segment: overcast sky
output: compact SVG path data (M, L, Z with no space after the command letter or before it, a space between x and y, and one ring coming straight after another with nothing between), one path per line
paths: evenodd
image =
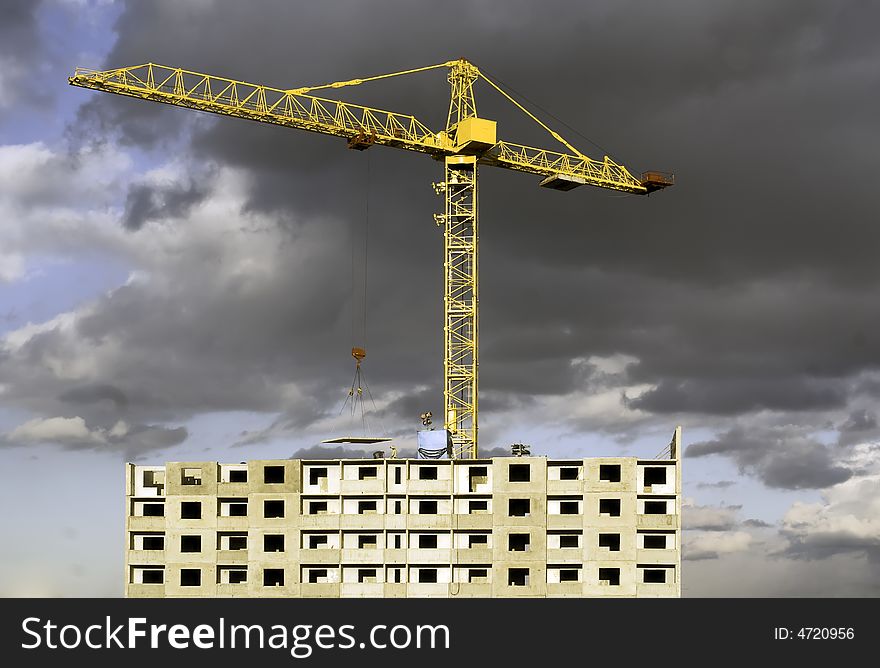
M880 596L880 336L880 228L874 191L880 140L880 9L869 1L741 0L644 2L358 1L293 2L45 0L3 3L0 9L0 442L8 475L0 493L4 539L0 594L121 595L123 462L308 456L320 440L356 429L342 407L354 370L349 348L366 345L365 369L375 404L370 426L410 448L421 411L442 414L442 235L431 218L443 205L430 186L442 178L441 165L425 156L380 148L348 152L342 140L127 99L66 86L75 66L108 69L151 61L286 88L396 71L467 57L589 156L609 155L632 170L673 170L677 186L647 198L585 188L565 193L537 188L539 178L485 167L481 173L481 447L499 454L517 440L548 456L656 455L679 423L684 430L685 527L683 590L689 596ZM439 131L445 121L449 91L442 71L338 90L338 97L412 114ZM500 139L555 149L554 141L484 84L476 89L479 114L497 120Z

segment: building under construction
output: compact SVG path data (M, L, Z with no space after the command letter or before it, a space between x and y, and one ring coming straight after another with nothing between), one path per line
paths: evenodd
M126 484L127 519L126 597L675 597L680 595L681 477L679 428L668 448L656 459L619 458L557 459L530 456L483 459L401 459L267 460L236 464L209 462L177 462L159 466L127 465Z

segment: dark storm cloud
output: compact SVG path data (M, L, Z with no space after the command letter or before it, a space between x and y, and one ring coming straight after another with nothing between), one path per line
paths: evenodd
M379 443L372 449L360 449L354 446L330 445L322 444L296 450L290 459L364 459L373 458L373 451L382 451L385 455L390 457L390 443ZM480 458L488 458L510 456L510 451L500 448L481 450ZM397 457L401 459L408 458L416 458L417 454L415 450L404 448L398 448Z
M93 385L83 385L71 388L63 393L59 398L63 402L74 404L90 404L103 401L110 401L118 411L125 408L128 403L128 399L125 393L119 388L109 384L95 384Z
M809 380L799 386L792 383L790 378L764 380L750 379L699 380L678 382L660 381L657 387L643 394L629 403L631 407L656 413L682 412L736 415L770 407L781 410L811 410L837 408L845 405L848 389L840 380L825 383Z
M0 50L4 54L8 53L13 54L32 49L37 27L35 13L41 3L30 0L9 0L0 6Z
M790 541L787 547L777 554L791 559L816 560L828 559L836 555L850 553L865 555L870 563L876 568L880 566L880 538L875 536L868 539L853 534L842 529L836 532L826 533L819 536L812 536L808 539L798 536L789 536Z
M389 403L377 416L381 420L388 420L409 425L412 429L421 428L420 415L427 411L433 411L433 406L438 393L442 393L442 387L437 383L433 383L428 387L407 393Z
M167 427L160 425L136 425L131 427L125 437L120 437L116 442L130 457L142 457L151 450L159 450L175 446L184 442L188 436L188 430L184 427Z
M542 396L594 389L599 381L571 360L625 354L636 360L618 379L650 389L627 400L628 407L661 417L687 412L729 417L762 410L840 410L866 389L864 377L880 363L880 312L876 307L878 226L865 224L875 207L870 185L847 175L871 172L876 152L870 144L878 104L877 43L867 28L880 11L872 4L833 6L821 2L617 3L450 3L425 22L408 2L263 3L259 12L242 3L191 5L170 2L128 3L117 22L118 39L103 66L114 67L152 61L284 87L373 74L465 56L610 149L630 167L669 167L677 172L676 188L644 199L582 188L567 194L537 189L537 178L485 168L481 173L481 387L501 410ZM244 211L271 214L286 248L323 235L327 244L310 252L313 264L282 266L269 281L244 286L220 270L200 238L184 250L194 261L174 272L175 289L161 293L130 285L116 291L78 324L77 334L95 342L116 336L126 353L117 376L139 421L181 419L201 411L234 409L281 411L281 428L299 429L326 415L346 388L351 301L351 240L358 247L369 209L369 340L371 385L377 394L399 393L386 412L394 432L426 408L440 412L442 237L429 218L441 205L429 185L441 177L440 165L419 156L375 148L361 154L337 140L75 89L85 102L75 126L86 134L188 159L195 164L235 168L247 176ZM442 72L337 91L342 98L413 113L437 128L445 120L447 85ZM41 370L46 359L66 352L60 335L47 331L21 351L21 368L11 375L31 409L71 389ZM779 458L730 455L777 487L825 485L845 475L812 446L801 468L786 460L784 444ZM151 217L185 215L190 200L218 195L183 180L169 187L131 185L125 223L135 230ZM483 86L478 101L481 113L498 120L502 138L554 147ZM302 390L293 400L281 399L286 382ZM556 125L590 154L602 152ZM663 71L643 66L660 58ZM526 34L530 49L516 48Z
M329 5L266 4L260 13L235 4L186 10L186 20L175 2L133 3L118 21L120 37L106 62L108 66L156 61L282 86L346 78L442 61L464 54L621 154L641 165L659 161L679 172L683 194L651 198L651 204L637 207L593 193L510 196L517 183L526 191L527 178L501 174L499 195L484 199L486 222L504 221L503 247L540 254L545 261L598 264L667 275L724 279L783 273L793 269L830 265L821 236L826 210L812 211L809 203L789 199L788 191L813 182L799 166L804 154L803 135L824 132L817 140L847 131L862 105L829 107L826 80L853 61L853 76L864 53L876 53L876 43L861 27L875 8L836 9L819 2L744 3L667 3L663 8L627 3L602 4L574 11L569 3L528 4L451 2L429 22L415 19L411 4L388 2L339 2ZM351 189L352 158L333 140L227 120L212 124L192 144L197 153L259 172L252 200L254 206L339 207L331 193ZM407 80L340 90L340 95L416 113L434 126L444 118L445 83L441 75L428 73ZM482 91L487 113L503 111L501 135L514 140L526 126L516 111L502 108L490 92ZM399 188L393 196L410 211L425 211L414 187ZM400 156L393 169L396 183L411 169L422 171L418 156ZM114 99L136 113L166 114L161 106ZM532 213L553 221L555 234L535 234ZM498 48L527 33L531 49ZM837 237L864 227L844 215ZM313 58L314 46L336 38L336 48ZM643 66L663 54L663 77ZM875 276L869 253L852 259ZM585 68L584 64L599 59L616 64L613 68ZM847 185L832 179L823 183L829 202L836 198L827 189ZM201 40L189 38L191 21L199 22ZM768 116L785 116L786 124L767 123ZM815 74L808 82L797 78L807 69ZM366 30L349 31L344 25L371 26ZM772 226L764 222L763 210L774 217ZM253 37L260 36L260 49L251 49ZM841 34L854 34L862 49ZM175 120L192 113L177 110ZM864 95L856 87L842 92ZM638 21L628 12L638 6Z
M754 427L734 427L714 440L691 444L685 450L685 457L700 457L715 454L729 456L739 467L741 472L756 476L769 487L791 489L825 488L847 480L851 477L852 472L836 463L828 447L806 436L804 430L789 426L777 427Z
M326 445L317 445L300 449L293 453L290 459L351 459L372 458L372 451L366 450L351 446L346 447L341 445L334 446Z
M37 15L41 2L29 0L11 0L0 5L0 65L3 89L0 99L0 120L3 120L6 105L13 107L22 101L30 103L48 100L47 92L34 82L35 77L30 76L41 57L42 39L38 29Z
M870 410L862 408L852 411L845 421L842 422L837 428L839 433L838 440L838 445L843 446L847 446L872 440L880 440L880 426L877 421L875 414Z
M67 129L66 138L72 147L80 148L84 145L120 144L124 146L163 150L179 149L179 138L199 119L175 118L173 110L162 105L132 105L130 100L108 96L106 101L78 89L70 89L69 95L76 96L82 101L76 112L76 121Z
M126 199L123 226L130 230L138 230L148 221L181 216L186 214L191 207L203 199L207 193L207 188L193 182L186 184L170 184L158 187L148 184L135 184L130 187Z
M294 459L372 459L374 452L382 452L385 457L391 457L390 443L378 443L369 449L362 449L355 446L331 445L317 445L297 450L290 458ZM416 451L404 448L397 448L397 458L416 458Z
M843 432L861 432L873 430L877 428L878 424L874 413L864 409L852 412L845 422L838 428Z

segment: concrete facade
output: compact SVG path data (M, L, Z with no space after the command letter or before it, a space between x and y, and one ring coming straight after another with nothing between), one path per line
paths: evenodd
M543 457L509 457L479 460L358 459L354 460L267 460L238 464L207 462L172 462L162 466L126 465L126 597L675 597L680 595L681 477L678 430L667 459L605 458L556 460Z

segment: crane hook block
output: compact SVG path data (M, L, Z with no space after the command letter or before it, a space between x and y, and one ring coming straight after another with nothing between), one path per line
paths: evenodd
M362 151L371 147L375 142L377 137L374 131L368 133L362 129L354 136L349 138L347 142L348 148L355 150Z
M366 354L365 349L358 347L353 347L351 353L353 358L355 358L359 362L365 358Z

